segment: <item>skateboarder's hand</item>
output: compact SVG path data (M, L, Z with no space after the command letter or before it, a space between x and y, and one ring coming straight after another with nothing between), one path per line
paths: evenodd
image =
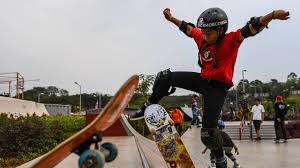
M235 152L238 156L239 154L238 148L234 148L235 150Z
M280 118L277 118L277 121L280 122Z
M277 10L273 11L273 18L276 19L282 20L286 20L290 18L289 15L289 11L280 10Z
M167 9L164 9L163 13L165 18L170 21L172 17L172 15L169 8L165 8Z

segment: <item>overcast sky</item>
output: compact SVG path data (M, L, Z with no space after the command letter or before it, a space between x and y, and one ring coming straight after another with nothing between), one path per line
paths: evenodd
M25 86L27 90L35 86L46 86L53 85L67 90L72 94L79 93L79 88L74 84L75 80L82 85L83 92L97 92L114 94L124 81L133 74L155 74L161 70L169 68L173 71L192 71L199 72L200 69L197 64L197 50L196 45L192 39L188 38L173 25L164 19L162 12L165 7L169 7L175 17L195 23L201 12L209 7L219 7L225 10L229 18L229 31L233 31L244 26L250 17L264 15L275 9L285 9L290 11L291 19L287 21L274 21L269 24L269 28L253 38L245 40L240 48L235 68L234 81L236 85L241 78L242 69L246 69L245 77L250 80L258 79L267 82L271 78L275 78L281 81L285 81L288 74L293 71L300 76L299 59L300 21L300 1L291 0L285 1L274 0L270 1L255 0L249 1L225 0L191 0L187 1L177 0L128 0L122 1L116 0L0 0L0 49L1 61L0 72L20 72L26 80L35 79L40 79L40 82L27 82ZM7 89L7 85L0 85L0 92ZM185 93L181 91L177 94Z

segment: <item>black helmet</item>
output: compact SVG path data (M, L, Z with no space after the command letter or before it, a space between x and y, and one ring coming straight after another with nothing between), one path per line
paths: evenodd
M197 27L200 28L214 28L219 29L221 26L224 29L223 34L225 34L228 28L228 18L225 12L221 9L216 7L217 8L211 8L207 9L203 12L202 12L197 21Z

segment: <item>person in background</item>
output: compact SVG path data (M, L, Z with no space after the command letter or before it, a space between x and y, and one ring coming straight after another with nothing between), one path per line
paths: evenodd
M284 102L283 104L283 97L281 96L277 96L276 98L276 102L274 106L275 115L274 128L275 126L276 137L275 142L278 143L279 143L280 138L279 134L281 130L283 136L284 142L287 142L287 134L285 126L285 116L287 113L287 106Z
M181 108L177 107L175 109L170 112L170 116L173 121L174 121L174 125L176 129L180 136L182 135L182 126L184 118L183 114L180 109Z
M241 93L240 106L242 116L242 120L244 117L244 120L245 124L247 120L248 121L247 125L251 124L249 122L249 109L248 100L246 96L246 93L242 91Z
M261 105L261 102L259 98L256 98L255 100L255 104L252 108L251 112L253 113L253 117L252 119L255 129L256 133L256 137L255 140L261 140L260 132L260 128L262 121L263 123L264 117L264 111L265 113L264 107L265 106Z
M191 125L198 125L198 120L199 122L198 115L198 97L195 93L195 95L193 95L192 106L191 105L192 110L193 118L191 122Z

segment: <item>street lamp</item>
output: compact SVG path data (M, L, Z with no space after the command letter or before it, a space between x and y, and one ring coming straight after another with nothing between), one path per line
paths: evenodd
M38 93L38 102L39 104L41 99L40 96L43 95L45 94L43 93Z
M79 82L74 82L75 84L79 86L80 90L80 113L81 111L81 85L77 83Z
M256 89L256 85L254 84L255 85L251 85L249 86L254 88L254 96L255 98L257 93Z
M248 71L246 70L242 70L242 74L243 84L242 82L243 86L243 92L245 92L245 84L244 79L245 81L244 76L244 72Z

